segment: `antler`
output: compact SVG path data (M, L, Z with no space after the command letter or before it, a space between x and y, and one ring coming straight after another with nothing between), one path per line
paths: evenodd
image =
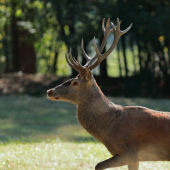
M79 56L77 57L78 61L78 63L74 57L72 57L71 50L71 48L69 54L70 60L70 62L67 55L68 53L67 51L65 57L68 64L70 66L78 72L81 73L85 73L86 67L82 66L79 61Z
M102 29L104 36L102 43L99 49L98 49L96 44L95 41L95 36L94 39L94 44L96 52L96 54L94 57L90 58L86 53L83 46L83 39L81 46L82 52L87 61L87 62L83 67L79 62L79 56L78 59L78 63L75 59L71 54L71 49L69 54L71 62L68 60L67 53L66 54L66 59L68 64L74 69L79 72L84 73L85 73L86 67L89 67L90 69L91 70L98 66L113 50L116 46L121 36L122 35L129 31L132 26L132 24L125 30L121 31L120 29L120 25L122 21L119 21L118 17L117 20L117 24L116 26L111 22L112 29L109 29L109 26L110 20L109 18L106 24L106 28L105 29L104 23L105 19L103 19L102 24ZM103 54L100 53L103 51L103 50L106 43L108 36L113 32L114 34L114 40L112 44L108 50ZM94 62L95 61L97 62Z

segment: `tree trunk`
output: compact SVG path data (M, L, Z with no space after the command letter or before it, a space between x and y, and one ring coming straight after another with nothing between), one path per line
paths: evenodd
M168 70L166 61L164 53L163 48L158 40L156 48L157 52L158 50L158 55L160 60L159 63L160 67L162 70L164 76L165 78L168 74Z
M72 56L76 57L74 58L77 59L77 55L78 55L77 51L77 47L75 41L74 40L72 41L73 38L71 37L69 37L70 41L69 42L69 47L71 44L72 48L71 46L72 50ZM75 35L75 29L73 24L72 24L70 25L69 26L70 36L73 35ZM78 72L77 74L77 70L76 72L73 68L72 71L72 77L73 77L77 76Z
M4 27L4 30L5 34L3 38L4 53L5 57L6 57L5 68L5 72L9 72L10 70L10 66L9 55L9 51L7 50L9 50L8 46L9 48L8 39L7 41L7 36L9 32L8 27L9 27L8 22L8 18ZM9 1L8 3L6 0L5 5L5 9L6 7L5 12L6 10L5 15L7 15L7 10Z
M168 54L168 61L167 65L168 69L168 74L170 74L170 45L169 40L166 39L165 41L165 45L168 49L167 56Z
M52 68L52 73L54 73L55 74L57 70L57 66L56 68L57 64L58 54L58 51L55 52L54 60Z
M142 73L143 72L142 63L141 51L141 47L139 41L137 40L138 51L139 65L140 69L140 73Z
M4 27L5 36L3 38L4 54L6 58L5 67L5 72L9 72L10 70L9 55L8 49L9 51L8 46L7 37L8 31L8 27L6 23Z
M16 0L11 0L11 26L10 24L11 28L11 33L12 49L12 70L13 72L21 70L20 69L19 53L19 40L18 33L17 20L16 15L15 17L17 3Z
M135 58L136 58L134 53L133 44L133 40L130 40L130 46L132 54L133 60L134 72L136 75L136 67Z
M162 50L158 52L158 54L160 61L159 62L161 66L164 77L165 77L169 74L168 73L165 57L164 55L163 48Z
M105 58L100 64L99 66L100 70L100 76L102 80L106 79L108 77L107 70L107 62ZM102 52L103 53L107 52L106 51L106 44ZM102 42L103 38L104 37L100 38L100 42Z
M168 64L167 64L170 70L170 44L168 39L165 39L165 46L166 46L168 50L167 55L168 53Z
M107 63L106 59L104 60L100 63L100 76L102 80L104 77L104 79L108 77L107 72Z
M68 24L69 28L70 35L68 37L65 33L64 28L65 25L63 24L63 20L60 14L63 12L61 8L58 5L57 7L57 15L56 13L57 19L58 20L61 30L61 35L60 33L61 38L65 43L68 49L71 48L72 48L72 57L73 55L76 59L77 54L76 43L73 41L71 40L74 38L70 37L75 34L75 29L73 24L71 23L69 26ZM72 68L72 73L71 77L75 77L77 74L77 72L73 69ZM70 20L74 19L73 18L72 15L68 15Z
M122 70L120 58L120 43L118 41L117 48L118 59L119 71L119 77L122 77Z
M122 44L123 55L124 59L125 70L125 74L127 78L128 76L128 67L126 55L126 51L125 40L125 36L122 36L121 40Z
M20 42L19 48L20 60L20 67L21 71L25 73L32 74L36 73L36 55L34 47L34 34L32 34L27 30L22 27L19 27L19 37L22 37L19 42ZM28 8L28 11L25 16L25 21L29 21L33 22L34 21L35 11L33 8ZM26 8L28 7L24 4L22 8ZM31 0L30 1L30 3L33 3L35 1Z
M32 39L31 42L32 43L28 43L31 41L26 40L28 39L22 39L24 40L20 41L19 49L20 59L20 70L24 73L32 74L36 73L36 55L34 47L34 43ZM20 29L19 34L22 37L28 37L32 36L27 30L23 30L21 31Z

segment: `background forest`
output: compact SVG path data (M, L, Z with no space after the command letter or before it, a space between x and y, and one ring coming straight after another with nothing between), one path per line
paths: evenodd
M92 71L98 84L104 93L112 102L124 106L142 106L161 111L166 111L170 112L170 100L161 98L170 98L170 0L0 0L0 170L65 170L94 170L95 165L111 156L104 146L83 129L77 121L76 116L76 106L70 103L62 102L53 102L46 98L46 91L61 83L70 77L76 76L77 72L73 71L68 65L65 60L65 54L68 49L72 48L72 54L76 57L80 55L81 62L86 63L85 59L82 55L80 46L83 38L84 42L84 47L87 53L91 57L95 55L95 51L93 43L93 38L95 35L98 48L103 37L101 25L104 17L106 22L109 18L116 25L117 16L122 21L121 26L121 30L126 29L132 22L133 25L129 32L122 36L117 46L109 56L96 68ZM170 170L170 163L166 162L140 162L140 169L151 170ZM110 34L104 51L109 48L113 40L114 36ZM127 166L113 169L116 170L127 170Z
M52 74L57 76L59 81L63 77L74 76L77 74L67 65L64 57L67 49L72 48L72 52L74 56L81 55L80 45L83 38L84 40L84 46L89 56L93 56L95 52L92 39L95 35L98 46L103 37L101 26L102 20L110 18L115 25L117 16L123 21L121 25L122 30L126 28L133 22L131 30L121 38L116 48L108 58L97 68L92 72L96 77L97 81L105 94L120 96L128 96L133 97L137 96L152 97L170 97L170 5L170 1L150 0L106 0L108 1L100 0L38 0L0 0L0 69L1 77L9 77L9 79L16 76L11 73L18 73L19 75L28 74L42 74L46 76ZM108 49L114 37L111 35L104 50ZM82 56L82 63L85 63L85 59ZM10 73L5 75L1 73ZM40 92L34 94L43 94Z

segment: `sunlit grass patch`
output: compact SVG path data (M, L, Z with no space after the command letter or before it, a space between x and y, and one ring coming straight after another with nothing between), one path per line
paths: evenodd
M17 143L0 146L0 168L3 169L32 169L45 170L49 169L62 170L93 170L96 164L101 161L111 156L103 145L96 143L91 142L87 143L62 142L60 140L56 140L49 143L44 142L38 143L27 143L25 144ZM124 166L121 170L125 169ZM116 168L119 169L121 168Z
M82 143L66 142L61 141L57 139L57 140L49 142L33 143L12 143L5 145L0 145L0 169L4 170L7 169L20 170L18 169L27 170L37 169L40 170L50 170L48 169L57 170L94 170L95 165L99 162L110 157L111 156L104 146L101 144L93 142ZM170 164L166 162L144 162L140 164L140 170L170 170ZM122 166L124 167L114 168L114 170L127 170L127 166Z

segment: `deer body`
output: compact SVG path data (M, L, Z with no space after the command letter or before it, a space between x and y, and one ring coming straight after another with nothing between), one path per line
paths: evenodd
M90 70L94 68L106 58L115 47L121 35L127 32L132 26L123 31L120 31L120 22L117 18L117 26L112 25L112 30L109 29L109 19L106 25L106 30L104 27L104 21L103 19L102 27L104 35L102 44L99 51L95 43L96 55L92 58L88 57L83 48L83 41L81 46L83 54L87 60L87 63L83 66L71 55L71 50L69 54L70 60L68 58L66 52L66 57L67 63L79 73L77 77L69 80L62 84L54 88L47 91L48 97L52 100L59 100L73 103L77 105L77 118L79 123L94 137L104 144L113 157L97 164L94 170L102 170L107 168L116 167L127 165L129 170L138 170L139 165L139 161L170 161L170 113L166 112L161 112L138 106L127 106L123 107L113 103L106 98L98 86ZM102 52L108 36L113 31L115 39L113 43L107 52L103 54L99 54Z
M88 100L81 103L77 105L77 118L79 123L93 136L103 143L109 151L113 156L117 155L121 157L126 157L126 153L128 161L132 164L139 161L166 161L170 160L170 113L166 112L160 112L143 107L137 106L127 106L123 107L115 104L108 100L98 88L96 84L95 94L89 94Z

